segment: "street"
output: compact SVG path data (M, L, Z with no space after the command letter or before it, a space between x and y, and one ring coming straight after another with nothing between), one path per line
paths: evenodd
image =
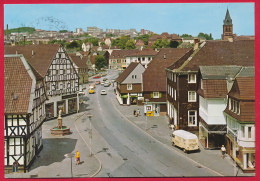
M104 87L100 85L96 85L95 94L88 95L89 100L87 100L87 112L93 115L91 122L94 128L92 146L93 146L94 154L102 161L102 170L96 177L175 177L218 176L222 176L219 174L209 169L202 167L198 164L175 152L164 147L160 142L156 141L150 136L136 127L131 123L123 118L116 110L111 101L111 99L115 99L115 96L113 86L108 87ZM108 73L107 78L110 80L117 76L117 72L113 71ZM102 89L106 89L109 95L99 95Z

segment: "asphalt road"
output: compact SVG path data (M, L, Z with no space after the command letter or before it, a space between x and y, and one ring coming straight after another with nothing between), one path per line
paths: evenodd
M169 149L159 142L154 139L143 131L139 129L132 123L124 119L124 117L120 115L112 104L111 99L115 99L114 87L104 87L100 85L96 85L95 94L87 95L89 99L87 102L87 111L94 115L91 121L94 130L93 133L93 137L92 148L95 155L99 158L102 163L102 171L95 177L198 177L219 176L217 173L194 162L184 156L177 153ZM116 71L110 71L106 77L110 80L118 76ZM108 94L106 95L99 95L102 89L107 90Z

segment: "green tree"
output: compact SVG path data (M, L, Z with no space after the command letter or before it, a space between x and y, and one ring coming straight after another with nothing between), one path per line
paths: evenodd
M198 35L199 38L205 38L207 40L213 40L211 32L210 35L209 35L205 33L200 32Z
M105 56L99 55L97 55L95 59L95 66L99 71L102 67L103 69L106 65L107 67L107 60L103 57Z
M68 30L61 30L58 32L63 33L68 32Z
M120 48L121 49L125 49L126 48L126 44L129 39L130 41L130 37L128 36L120 36L122 37L112 40L112 46L116 46Z
M77 48L81 47L80 46L80 45L77 41L73 41L69 43L68 43L66 47L70 49Z
M181 36L182 38L187 37L192 37L192 35L186 34L182 34Z
M135 49L136 48L135 43L136 42L132 39L131 39L127 41L126 44L125 49Z
M140 39L143 40L145 45L148 45L148 42L149 38L153 35L144 34L146 35L141 35L141 36L134 38L138 40Z
M176 41L170 41L169 47L172 48L177 48L179 45L180 44Z
M154 50L156 48L166 48L170 47L170 41L168 39L164 39L164 40L159 39L155 41L153 45Z

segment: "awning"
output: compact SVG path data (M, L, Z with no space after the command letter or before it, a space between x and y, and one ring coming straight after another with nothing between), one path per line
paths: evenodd
M136 95L131 95L130 97L135 98L139 97Z
M126 68L126 65L123 65L120 67L125 68Z
M121 98L128 98L128 95L122 95Z

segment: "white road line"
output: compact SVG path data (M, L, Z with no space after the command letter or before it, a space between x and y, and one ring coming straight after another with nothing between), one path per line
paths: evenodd
M130 123L136 127L144 133L148 135L150 137L156 141L161 144L168 149L175 152L180 156L188 160L201 166L202 167L207 169L217 174L218 175L223 176L225 176L220 173L212 169L207 167L196 161L190 158L183 155L175 150L171 148L167 145L154 138L153 136L146 132L131 121L125 117L126 116L122 114L116 107L111 97L111 101L113 105L116 110L125 120L130 122Z

